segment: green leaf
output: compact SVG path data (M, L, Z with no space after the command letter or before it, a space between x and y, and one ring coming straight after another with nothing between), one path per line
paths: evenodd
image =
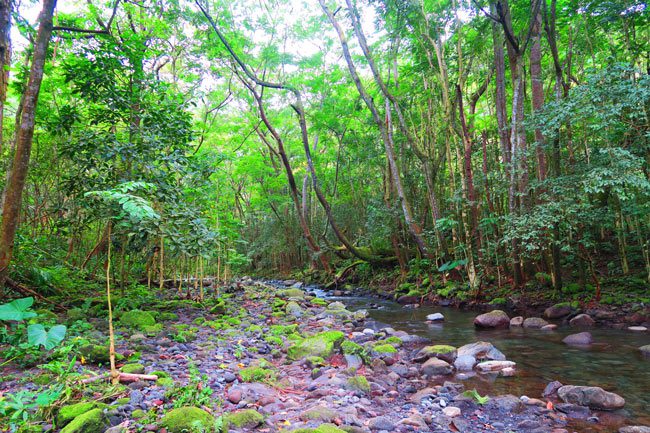
M7 304L0 305L0 320L9 321L20 321L37 316L36 312L26 311L31 307L34 302L34 297L28 297L26 298L17 299Z
M67 329L65 325L55 325L48 331L46 331L43 325L39 324L28 325L28 343L33 346L43 346L46 350L50 350L57 346L65 337Z

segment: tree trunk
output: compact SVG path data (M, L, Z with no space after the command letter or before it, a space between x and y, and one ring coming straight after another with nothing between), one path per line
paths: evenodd
M4 147L3 125L4 111L4 107L6 100L9 76L9 69L11 65L11 36L10 32L11 28L12 0L0 0L0 153L1 155Z
M19 221L23 192L29 166L35 123L35 116L48 48L53 26L53 14L56 4L56 0L44 0L42 10L39 16L39 26L34 45L33 58L27 87L23 96L24 103L19 127L17 132L16 147L3 205L2 225L0 235L0 287L4 287L4 283L13 254L15 236Z

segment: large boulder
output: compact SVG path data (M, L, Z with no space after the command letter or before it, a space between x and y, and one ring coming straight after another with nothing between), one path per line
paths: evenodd
M606 391L600 387L580 386L567 385L558 389L558 395L564 402L588 407L592 409L601 410L613 410L622 408L625 404L625 400L620 396L614 393Z
M501 361L506 360L505 355L496 348L490 342L477 342L462 346L457 349L457 357L466 356L466 355L471 356L478 360L497 360Z
M429 358L421 367L421 373L430 377L434 376L451 374L454 368L447 362L437 358Z
M215 418L207 412L197 407L181 407L170 411L165 414L161 420L161 425L166 428L167 432L172 433L198 432L203 433L214 432Z
M290 347L287 352L288 359L297 360L309 356L319 356L323 358L326 358L332 355L336 347L338 347L345 338L343 333L339 331L326 331L305 339Z
M264 422L264 416L252 408L228 414L225 418L229 424L231 424L238 428L253 429L260 425Z
M593 340L591 332L580 332L582 333L573 334L569 335L562 340L565 344L572 345L587 345L591 344Z
M291 315L295 317L295 318L299 318L303 316L304 312L302 308L295 301L291 301L286 304L285 310L288 315Z
M580 314L573 318L569 321L569 325L573 327L592 327L595 323L595 321L587 314L582 313L584 314Z
M96 408L77 416L62 429L60 433L92 433L103 432L109 425L108 419L100 408Z
M278 296L283 299L304 299L306 295L306 293L298 288L291 288L287 289L281 290L277 292Z
M454 367L459 371L471 371L477 362L476 358L471 355L461 355L456 358L454 362Z
M565 317L571 314L573 310L571 306L565 303L560 303L562 304L557 304L549 307L544 311L543 316L548 319L557 319Z
M438 358L443 360L449 363L453 363L456 357L456 348L452 346L446 345L434 345L430 346L426 346L419 351L416 355L413 360L416 362L423 362L431 358Z
M525 328L534 329L540 329L545 326L549 324L548 323L547 321L541 318L536 317L532 317L530 318L526 318L523 323L523 327Z
M61 427L65 426L77 417L89 411L97 408L102 409L107 407L107 405L102 403L93 401L87 402L81 402L74 404L61 407L56 417L57 425Z
M475 327L479 328L483 328L492 329L508 328L510 324L510 319L504 311L500 310L493 310L493 311L479 315L474 319L474 323Z

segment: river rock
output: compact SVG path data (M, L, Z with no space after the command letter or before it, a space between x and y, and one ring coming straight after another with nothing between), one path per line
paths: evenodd
M379 416L370 419L368 425L371 430L385 430L391 432L395 430L395 424L388 417L384 416Z
M504 311L500 310L494 310L487 313L482 314L478 316L474 319L474 323L475 327L479 328L498 329L504 328L508 328L510 324L510 319Z
M415 362L423 362L431 358L438 358L443 360L449 363L453 363L456 358L456 348L452 346L446 345L435 345L431 346L426 346L419 351L416 355L413 360Z
M552 381L546 386L542 394L543 397L546 397L551 396L556 394L558 390L559 389L564 386L561 382L557 381Z
M510 327L521 327L524 322L524 318L522 316L518 316L513 318L510 320Z
M416 296L402 295L397 300L398 303L402 305L416 304L420 301L420 297Z
M471 371L476 363L477 362L475 357L471 355L462 355L457 357L454 362L454 367L459 371Z
M288 315L292 315L296 318L300 318L303 316L304 312L302 308L295 301L291 301L287 303L286 308L285 310Z
M624 426L626 427L621 427L618 431L618 433L650 433L650 427L646 426Z
M565 344L572 345L587 345L591 344L593 340L591 332L580 332L582 333L573 334L569 335L562 340Z
M557 304L547 308L544 312L543 316L548 319L558 319L567 316L572 313L573 310L572 307L567 304Z
M482 341L465 345L457 349L457 357L468 355L473 357L478 360L491 360L506 361L506 356L491 344L491 343Z
M554 324L547 324L540 329L543 331L553 331L557 329L558 325Z
M507 368L512 368L516 366L516 363L511 361L485 361L476 365L477 369L482 372L487 372L498 371Z
M453 367L447 362L437 358L430 358L423 364L420 370L422 374L430 377L440 375L447 375L452 373Z
M639 349L643 356L650 357L650 345L644 345L646 346L641 346Z
M535 329L539 329L549 324L548 323L547 321L541 318L536 317L532 317L524 320L523 325L524 328Z
M569 325L573 327L592 327L595 323L595 321L587 314L582 313L578 315L569 321Z
M429 321L444 321L444 316L440 313L434 313L426 316L426 319Z
M558 395L564 402L588 407L592 409L603 410L613 410L622 408L625 404L625 400L620 396L614 393L606 391L600 387L580 386L567 385L558 389Z
M631 326L627 328L630 331L641 332L645 332L649 329L647 327L643 326Z
M449 407L445 407L442 411L444 415L450 418L454 418L460 416L461 414L461 409L457 407L451 406L447 406Z

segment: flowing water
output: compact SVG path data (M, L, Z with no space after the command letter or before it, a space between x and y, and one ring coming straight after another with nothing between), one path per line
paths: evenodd
M453 308L432 306L415 309L405 308L396 302L366 297L332 297L316 289L317 296L343 302L350 310L367 309L376 329L387 326L431 339L431 344L449 344L456 347L478 341L489 341L505 354L508 359L517 363L517 376L508 378L480 375L466 381L466 387L476 388L480 393L525 395L539 399L544 388L552 380L558 380L564 384L598 386L623 396L626 400L626 407L621 411L598 414L601 421L600 426L581 425L580 431L616 431L604 429L632 422L650 426L650 359L645 359L637 348L650 343L650 333L595 328L590 330L595 343L587 347L568 346L561 341L565 336L580 331L567 327L560 327L553 332L519 328L500 330L475 330L473 320L477 313ZM441 324L426 324L426 315L437 312L442 313L446 319ZM375 304L378 308L369 308L369 304Z

